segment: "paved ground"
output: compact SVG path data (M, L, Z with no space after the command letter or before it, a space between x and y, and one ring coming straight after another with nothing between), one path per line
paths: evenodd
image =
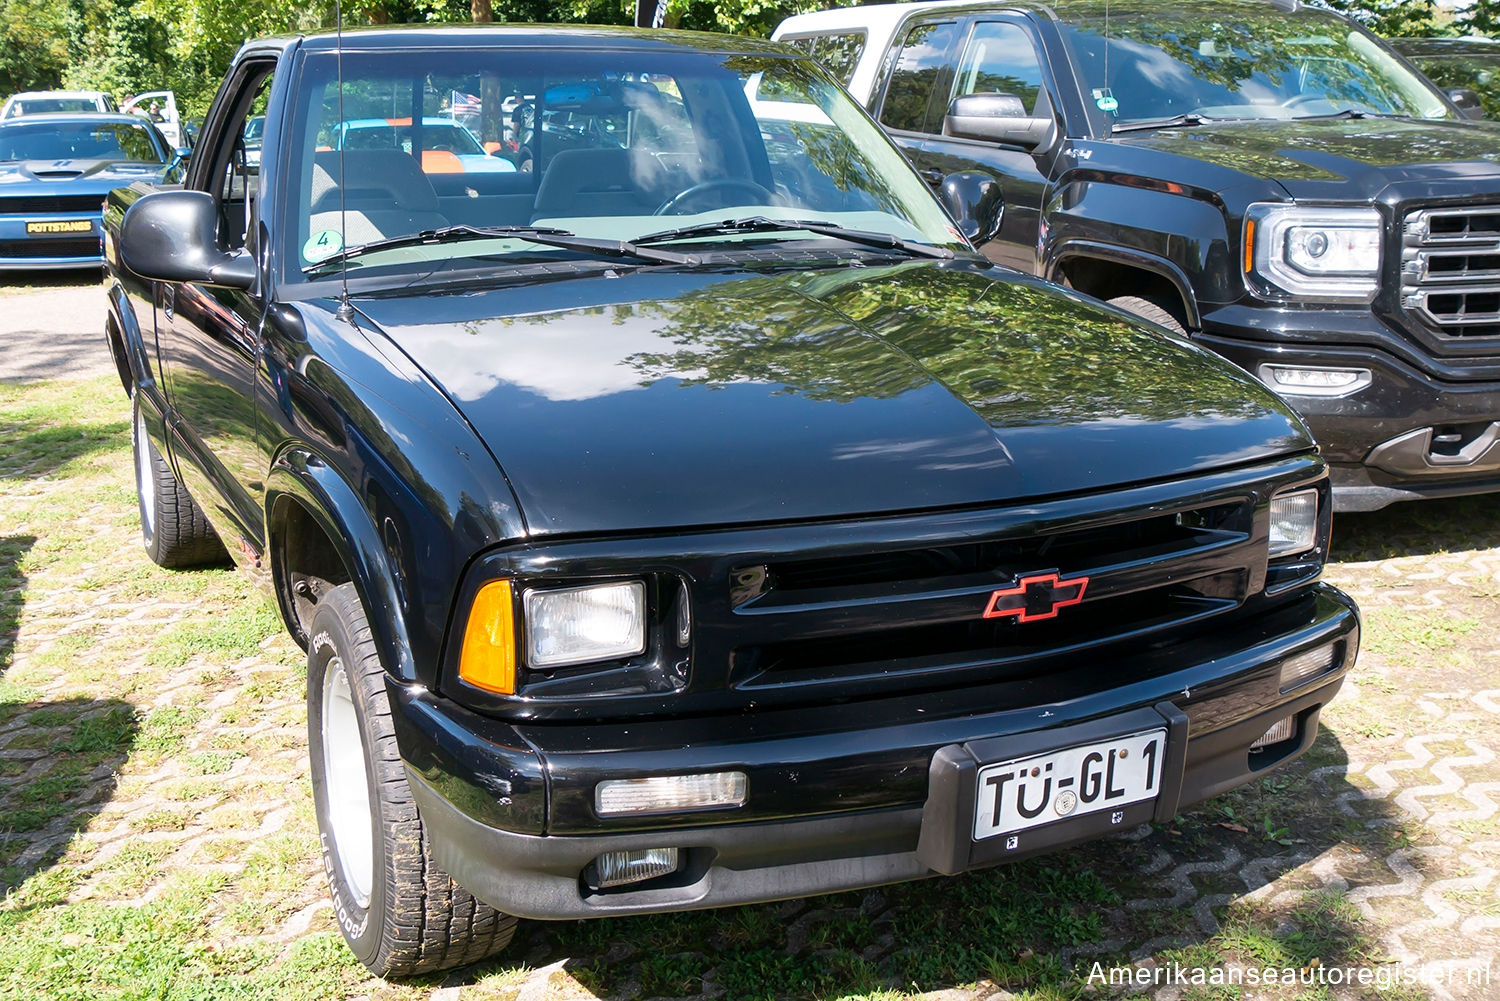
M317 861L307 785L299 656L238 576L225 572L169 575L150 566L139 548L129 470L125 400L101 378L79 388L102 396L90 419L60 438L40 399L0 430L0 841L0 884L26 885L7 905L49 914L69 928L90 905L129 906L150 926L190 907L197 960L217 976L252 976L255 969L291 969L308 997L565 999L594 997L915 996L978 1001L1036 984L1041 961L1084 971L1035 997L1081 997L1091 962L1147 970L1248 968L1290 954L1315 957L1299 973L1346 964L1386 978L1387 987L1338 984L1265 992L1161 982L1138 993L1165 1001L1249 998L1492 999L1500 994L1500 504L1472 498L1339 518L1331 578L1362 602L1366 640L1357 673L1328 712L1315 751L1274 779L1197 808L1173 825L991 874L683 918L526 925L503 960L432 983L392 988L352 972L338 944ZM3 333L2 379L111 369L98 341L97 289L82 286L0 294L0 331L37 330L27 349L47 353L52 371L15 359L11 333ZM1023 901L1031 890L1068 905L1042 912L1050 954L1004 943L1033 933L1007 926L994 901ZM104 977L121 948L70 931L80 987ZM304 966L310 943L331 943L329 958ZM871 990L859 964L900 995ZM1098 889L1094 898L1068 897L1079 885ZM65 351L61 334L77 336L78 355ZM252 996L221 984L213 996Z
M0 286L0 381L34 381L63 377L80 378L110 373L115 371L102 337L107 309L104 294L96 272L88 271L26 276L33 282L29 288Z

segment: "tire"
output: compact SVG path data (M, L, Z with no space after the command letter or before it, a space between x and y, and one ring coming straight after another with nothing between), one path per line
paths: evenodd
M308 661L308 725L312 783L324 866L339 926L354 955L376 975L401 977L433 972L477 962L503 949L513 936L517 920L479 901L455 882L434 860L428 835L414 802L398 752L382 667L362 608L352 583L329 589L318 602L311 621Z
M199 507L183 487L146 433L141 406L136 394L132 393L132 440L139 512L144 546L151 560L164 568L182 568L228 562L228 554Z
M1132 313L1161 326L1179 336L1186 336L1185 326L1167 309L1157 302L1136 296L1122 296L1108 300L1109 304Z

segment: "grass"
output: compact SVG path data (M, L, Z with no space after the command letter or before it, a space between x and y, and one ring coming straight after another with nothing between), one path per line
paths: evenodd
M370 978L345 949L326 904L304 760L301 657L250 580L228 570L170 573L150 566L139 546L131 481L126 400L109 381L0 388L0 431L17 443L0 456L0 750L0 809L0 998L369 998L380 1001L426 998L445 983L462 984L462 999L514 999L532 969L566 960L547 989L549 999L700 996L895 1001L956 986L980 997L1001 987L1022 1001L1076 1001L1101 994L1089 973L1121 964L1148 942L1150 959L1221 969L1252 964L1383 963L1387 912L1413 905L1391 898L1371 917L1306 871L1306 860L1326 856L1367 884L1397 883L1385 856L1443 843L1433 826L1370 797L1368 776L1337 774L1348 760L1397 760L1422 718L1412 696L1433 689L1446 671L1470 688L1500 688L1495 664L1483 656L1497 605L1485 587L1471 586L1439 616L1371 604L1365 616L1366 651L1377 672L1360 676L1361 699L1330 705L1318 743L1301 763L1192 809L1136 840L1106 841L988 871L787 903L600 921L523 924L515 947L496 959L455 975L389 985ZM1472 501L1422 508L1421 518L1339 522L1343 551L1373 560L1500 541L1500 515ZM1194 895L1178 905L1169 876L1186 863L1231 857L1256 858L1287 899L1247 901L1237 864L1183 875ZM1494 914L1486 893L1451 893L1447 899L1466 914ZM1496 840L1500 826L1485 820L1451 826L1475 843ZM1199 984L1182 991L1183 999L1245 998L1224 985ZM1442 859L1414 855L1431 879L1458 876ZM1437 784L1442 778L1418 767L1398 775L1410 787ZM1191 902L1222 893L1206 931ZM1354 585L1384 586L1367 569L1333 570ZM1461 739L1487 740L1482 720L1452 723ZM1397 1001L1428 996L1398 989L1367 995ZM1277 1001L1322 995L1282 991L1255 995ZM1464 800L1431 799L1443 809L1464 810Z

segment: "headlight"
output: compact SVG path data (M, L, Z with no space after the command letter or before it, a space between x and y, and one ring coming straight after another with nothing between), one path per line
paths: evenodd
M559 666L628 657L645 651L645 586L640 580L622 583L586 586L552 590L528 590L524 597L527 665L534 668Z
M1311 549L1316 545L1318 522L1318 492L1315 488L1286 493L1273 497L1270 506L1269 557L1273 559L1298 553Z
M1243 250L1246 274L1291 294L1328 300L1370 301L1378 288L1383 224L1379 212L1372 208L1322 208L1263 203L1250 206L1246 218Z

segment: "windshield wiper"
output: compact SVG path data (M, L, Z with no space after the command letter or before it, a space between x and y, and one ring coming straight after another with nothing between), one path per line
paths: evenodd
M623 258L631 258L656 263L694 265L700 263L698 258L670 251L636 246L628 242L577 236L567 230L549 227L517 226L480 227L465 225L453 225L401 236L373 241L346 249L301 269L307 274L377 251L398 248L510 237L545 246Z
M1135 121L1111 125L1111 134L1123 132L1156 129L1195 126L1215 121L1216 119L1195 113L1185 113L1166 118L1150 120Z
M1379 113L1351 107L1333 113L1301 116L1293 116L1292 121L1354 119L1361 119L1375 117L1390 117Z
M857 230L822 221L799 219L777 219L761 216L755 216L699 224L645 235L633 239L628 245L635 247L698 237L747 233L806 232L883 249L896 249L917 256L941 259L953 259L953 251L880 232Z

